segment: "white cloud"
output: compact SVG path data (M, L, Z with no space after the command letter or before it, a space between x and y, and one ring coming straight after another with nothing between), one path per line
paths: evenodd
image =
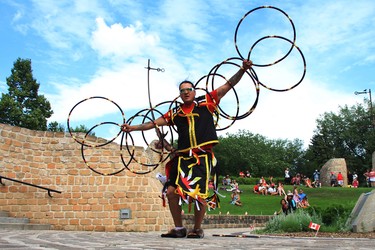
M103 18L96 18L97 29L92 33L92 39L91 44L93 49L97 51L100 56L109 57L128 57L137 56L146 51L151 52L154 47L158 45L159 39L157 35L147 34L142 30L142 24L138 21L134 26L130 25L124 28L121 23L116 23L108 27Z
M298 32L301 36L299 38L307 49L317 52L329 52L330 49L341 48L345 49L346 53L363 50L366 51L366 47L373 47L368 43L364 43L362 47L358 44L365 38L366 40L374 38L375 33L375 29L368 29L375 21L374 13L375 9L375 3L368 1L347 1L321 1L318 3L314 1L309 2L301 8L296 6L293 15L299 23ZM354 35L352 33L360 30L362 31ZM305 15L300 15L301 11ZM321 6L318 9L317 4Z

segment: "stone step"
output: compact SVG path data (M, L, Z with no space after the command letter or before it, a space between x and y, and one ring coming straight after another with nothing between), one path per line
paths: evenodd
M47 224L41 224L17 223L0 223L0 227L1 229L26 230L50 230L51 226Z
M17 224L28 223L31 221L27 218L21 218L5 217L0 217L0 223L15 223Z
M19 218L9 217L9 213L5 211L0 211L0 229L21 230L50 230L52 225L48 224L29 224L30 220L27 218Z
M9 217L9 213L5 211L1 211L0 209L0 217Z

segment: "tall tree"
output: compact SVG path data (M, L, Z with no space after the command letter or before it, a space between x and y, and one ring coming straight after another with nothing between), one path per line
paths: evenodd
M372 154L375 149L375 130L372 124L372 117L368 116L372 112L360 104L350 107L346 106L340 107L338 113L329 112L323 114L317 121L317 126L308 149L306 153L306 157L310 165L314 165L319 168L327 161L332 158L345 158L348 168L352 172L363 173L366 169L371 168Z
M38 95L39 85L33 77L31 64L31 60L18 58L14 64L14 66L11 71L11 76L6 79L8 87L8 94L2 94L0 102L0 123L3 123L35 130L40 130L44 131L47 130L47 120L53 113L49 101L42 95Z

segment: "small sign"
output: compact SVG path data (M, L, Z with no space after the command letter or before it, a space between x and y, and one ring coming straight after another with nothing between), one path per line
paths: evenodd
M131 210L129 209L120 209L120 219L130 219L131 217Z

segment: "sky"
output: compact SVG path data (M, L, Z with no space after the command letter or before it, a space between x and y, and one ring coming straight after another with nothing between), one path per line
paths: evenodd
M221 117L219 136L244 130L262 135L269 139L301 139L307 148L316 127L316 120L326 112L338 112L340 106L364 103L364 98L369 99L369 94L354 95L354 91L375 90L375 0L285 0L281 1L165 0L140 1L126 0L81 0L77 1L29 0L0 0L0 34L1 38L0 75L0 93L8 93L6 81L17 58L31 59L34 77L40 85L39 92L49 100L54 113L49 120L66 125L69 113L72 127L82 124L97 131L107 138L115 138L123 119L127 120L136 114L133 124L145 118L140 111L149 109L147 66L149 59L151 68L164 70L149 70L150 98L153 106L165 102L158 110L161 114L178 95L178 84L183 80L187 79L195 83L200 79L198 87L205 89L207 76L216 65L220 66L212 84L211 77L207 88L217 87L236 72L241 58L250 58L259 81L269 88L282 90L295 87L287 91L273 91L262 86L256 99L256 84L246 74L237 86L221 100L222 113L231 116L242 115L247 117L233 122ZM249 116L245 115L256 103L255 109ZM113 101L102 98L84 99L95 96L104 97ZM154 138L154 131L145 136ZM272 6L272 8L257 8L262 6ZM135 135L136 140L138 145L139 135Z

